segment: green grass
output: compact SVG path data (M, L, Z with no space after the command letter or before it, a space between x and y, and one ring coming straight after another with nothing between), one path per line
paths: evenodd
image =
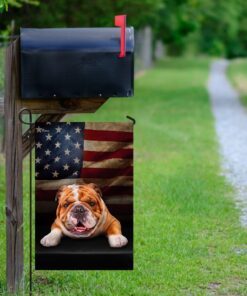
M232 82L235 88L239 91L242 101L245 106L247 106L247 59L237 59L232 61L228 69L228 75Z
M134 98L120 99L111 99L95 114L73 116L72 121L124 121L127 114L136 118L135 135L135 228L134 254L135 264L134 271L78 271L74 272L64 271L34 271L34 295L141 295L247 295L246 281L247 277L247 246L246 231L239 225L239 214L234 205L232 190L220 174L218 150L211 111L207 93L204 87L208 73L209 60L169 59L159 63L142 77L137 79L135 89L136 94ZM2 197L1 202L2 212L0 222L1 247L0 264L4 264L5 229L4 224L4 206ZM0 287L5 290L5 273L3 267L0 272ZM0 190L3 197L4 191L3 170L1 168ZM27 198L25 194L25 208L28 208ZM25 221L24 228L29 227ZM24 213L27 222L27 212ZM29 250L26 242L25 249Z

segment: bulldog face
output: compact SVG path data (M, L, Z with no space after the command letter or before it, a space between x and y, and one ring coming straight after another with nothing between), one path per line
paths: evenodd
M57 211L56 213L57 217L61 222L63 227L72 235L78 237L83 236L93 230L99 220L103 209L102 208L101 193L98 187L94 184L88 184L86 185L72 185L64 186L60 188L57 195L58 203Z

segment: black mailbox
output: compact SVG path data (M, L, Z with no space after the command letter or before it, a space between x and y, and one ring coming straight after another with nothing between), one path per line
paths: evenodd
M119 56L121 41L120 28L77 28L55 29L33 29L21 28L21 98L28 99L42 98L46 99L55 98L77 98L110 97L127 97L133 95L134 60L134 30L131 26L125 29L125 45L126 53L124 57Z

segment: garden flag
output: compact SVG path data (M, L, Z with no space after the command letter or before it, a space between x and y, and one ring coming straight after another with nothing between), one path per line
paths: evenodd
M133 123L67 123L63 122L53 123L35 123L35 156L36 200L36 269L131 269L133 265L132 245L133 241Z

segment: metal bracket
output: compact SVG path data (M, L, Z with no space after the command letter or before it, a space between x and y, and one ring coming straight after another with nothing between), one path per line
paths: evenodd
M136 124L136 120L132 117L127 115L126 118L132 121L133 123L134 126Z

